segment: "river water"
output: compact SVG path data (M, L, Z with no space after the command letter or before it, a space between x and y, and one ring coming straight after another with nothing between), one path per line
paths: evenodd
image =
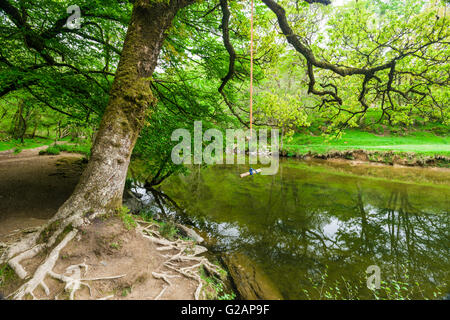
M191 168L190 175L172 177L162 185L163 192L172 200L164 210L204 232L213 250L220 254L244 256L247 263L257 267L271 287L275 287L284 299L372 299L376 296L367 287L366 269L372 265L380 267L381 289L374 291L379 298L432 298L444 296L449 292L449 249L450 169L403 168L362 164L353 165L347 162L283 160L277 175L240 178L239 174L248 170L246 166L217 165L206 168Z

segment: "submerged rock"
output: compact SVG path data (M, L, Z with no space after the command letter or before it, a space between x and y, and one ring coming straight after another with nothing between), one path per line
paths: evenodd
M127 207L130 211L131 213L135 214L140 212L143 208L142 204L138 199L132 198L127 198L123 203L123 205Z
M248 300L279 300L283 299L282 295L271 281L257 265L246 256L240 253L236 253L224 257L224 261L236 287L243 299Z
M124 196L123 205L125 206L129 209L131 213L136 214L140 212L144 207L142 202L135 194L130 191L129 191L125 193L124 192Z
M185 226L180 224L176 224L177 227L183 235L192 239L198 243L201 243L205 240L193 230Z

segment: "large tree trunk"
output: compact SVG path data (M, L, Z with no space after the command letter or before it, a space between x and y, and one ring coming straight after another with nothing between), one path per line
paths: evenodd
M32 294L36 287L43 283L44 278L53 268L62 246L71 240L77 234L77 228L87 223L100 214L109 213L121 206L123 191L131 154L148 111L155 103L150 87L150 78L156 66L159 54L166 32L179 9L193 2L193 0L177 0L163 1L135 0L130 23L107 107L104 114L91 151L91 158L78 184L70 198L61 206L55 216L38 232L24 238L0 257L0 263L6 260L21 278L29 276L19 262L33 257L44 249L59 243L53 250L48 260L37 269L32 279L27 282L19 289L14 298L20 299L28 294Z
M123 191L131 154L149 108L156 103L150 88L150 78L156 66L161 47L165 38L165 34L171 23L177 11L183 5L178 1L173 1L169 4L139 0L135 2L130 23L113 85L110 94L109 102L104 114L92 148L92 155L79 183L70 199L65 203L63 207L74 207L80 210L84 210L87 216L100 214L121 206Z

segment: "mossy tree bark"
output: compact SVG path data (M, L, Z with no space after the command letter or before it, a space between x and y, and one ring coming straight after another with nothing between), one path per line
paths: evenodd
M159 53L167 31L178 9L187 4L186 1L171 1L167 3L160 1L140 1L135 2L131 20L124 45L122 54L112 89L110 93L110 99L99 128L92 150L92 156L73 195L64 206L70 206L79 201L85 202L84 206L88 215L100 213L121 206L123 190L131 154L147 113L155 103L150 87L150 78L156 66Z
M77 228L89 222L96 216L113 211L121 206L123 191L131 154L146 116L150 112L156 101L151 92L150 83L165 36L178 10L194 2L193 0L135 0L133 6L132 15L115 78L110 94L109 102L105 111L91 151L91 158L78 184L70 198L61 206L55 216L37 232L24 238L1 256L0 263L7 261L22 279L28 277L27 271L21 266L20 262L33 257L45 248L70 241L75 236ZM44 263L46 269L35 273L32 279L20 288L14 297L19 299L33 292L38 285L45 286L43 281L47 273L52 270L60 250L59 245L52 251L56 251L50 264Z

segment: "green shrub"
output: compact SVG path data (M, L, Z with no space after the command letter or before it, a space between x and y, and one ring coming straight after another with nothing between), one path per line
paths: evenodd
M15 271L7 264L2 264L4 265L0 265L0 288L4 286L5 284L11 280L15 279L16 275Z
M58 145L51 145L53 146L49 146L46 150L42 150L38 153L41 155L58 155L60 154L60 150Z
M125 287L122 291L121 296L124 297L128 296L131 292L132 291L131 287L127 287L126 289Z
M173 240L177 234L178 232L178 230L173 222L162 222L159 231L162 236L170 240Z
M149 222L153 222L154 220L154 213L150 210L144 210L140 212L139 215L144 221Z
M126 206L122 206L121 210L120 208L119 211L119 216L123 222L127 230L130 230L136 227L137 225L137 224L133 217L130 213L130 211Z
M117 242L114 242L110 243L110 248L115 249L117 250L121 248L121 244Z
M212 300L232 300L236 299L236 295L233 291L229 293L225 291L225 287L222 280L214 276L208 276L203 267L200 271L200 277L206 284L203 288L203 292L206 298ZM222 269L219 269L221 273L224 272L226 276L226 271Z
M86 155L88 158L90 155L90 148L91 148L89 144L74 144L76 145L70 144L60 144L62 145L58 145L60 151L62 151L72 153L78 153Z
M60 153L61 152L78 153L86 155L89 159L90 153L90 148L91 148L89 144L81 144L77 145L69 144L56 144L49 146L46 150L42 150L38 153L41 155L59 155Z

